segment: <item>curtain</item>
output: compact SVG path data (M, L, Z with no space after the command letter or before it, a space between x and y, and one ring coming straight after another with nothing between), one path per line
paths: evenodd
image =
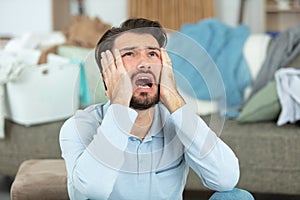
M166 28L175 30L179 30L182 24L187 23L194 23L206 18L214 17L214 0L129 0L129 17L141 17L149 19L158 21Z

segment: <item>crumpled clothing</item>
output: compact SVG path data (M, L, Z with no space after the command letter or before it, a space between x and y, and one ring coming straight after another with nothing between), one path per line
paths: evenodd
M277 123L278 126L281 126L287 123L294 123L299 120L300 120L300 88L299 90L300 82L300 71L299 69L289 68L282 68L275 73L275 77L277 86L277 91L280 102L282 109L279 117Z
M298 55L300 54L300 25L298 25L280 33L278 37L271 43L269 48L264 62L253 84L251 95L252 96L271 81L274 80L274 75L278 69L284 68L288 67L289 63Z

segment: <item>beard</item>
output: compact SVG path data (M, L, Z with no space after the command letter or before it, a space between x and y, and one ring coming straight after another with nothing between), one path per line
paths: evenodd
M133 96L130 102L130 107L134 109L141 110L145 110L152 107L153 106L159 102L159 88L158 86L158 91L155 95L151 97L148 93L144 92L142 92L137 96Z
M160 88L158 84L157 91L154 95L152 95L147 92L134 93L131 99L130 103L130 107L134 109L141 110L145 110L152 107L153 106L159 102L159 92L160 94L159 88ZM132 74L131 79L132 81L134 78L134 77L141 73L147 73L152 74L153 78L155 79L155 75L150 71L149 70L145 71L142 70ZM153 81L156 82L155 80Z

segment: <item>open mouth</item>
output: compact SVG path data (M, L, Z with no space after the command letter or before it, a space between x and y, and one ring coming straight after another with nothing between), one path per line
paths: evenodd
M136 86L139 88L150 88L154 85L153 84L152 80L148 77L139 77L135 82Z
M155 84L154 78L152 74L150 73L141 73L139 74L138 74L134 77L133 82L136 88L141 89L151 89Z

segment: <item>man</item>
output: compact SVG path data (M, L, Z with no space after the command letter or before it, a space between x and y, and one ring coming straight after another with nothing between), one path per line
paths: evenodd
M159 23L144 19L129 19L118 28L112 28L103 35L96 47L96 60L100 68L106 89L106 95L110 101L105 104L92 105L85 109L79 111L63 125L60 135L60 143L68 174L68 191L71 199L151 199L155 200L164 199L181 199L190 166L198 174L205 186L217 192L210 199L253 199L251 195L246 191L234 188L239 178L239 169L238 160L230 148L213 133L202 119L191 110L177 91L172 68L172 64L164 47L166 43L166 34Z

